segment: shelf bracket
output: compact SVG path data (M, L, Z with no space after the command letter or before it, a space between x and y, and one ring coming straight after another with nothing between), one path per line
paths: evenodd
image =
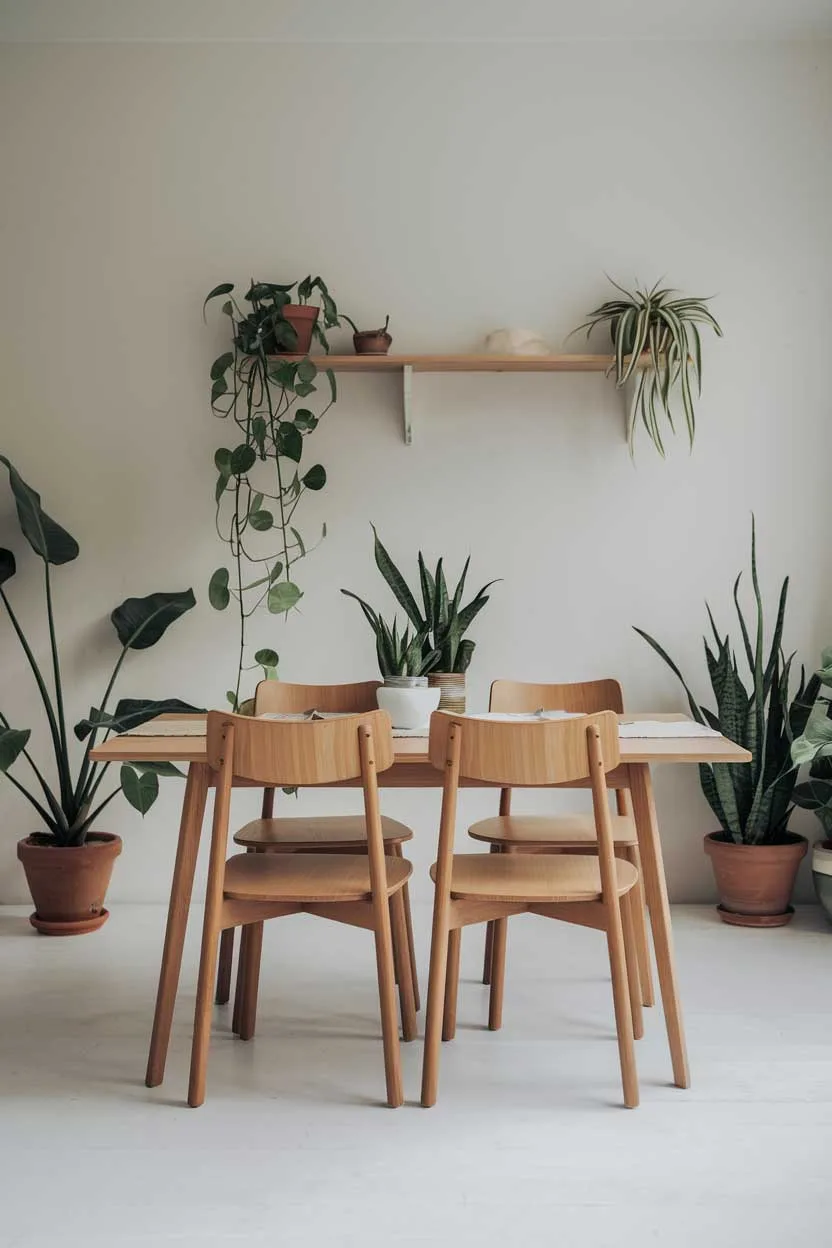
M412 364L404 364L403 369L403 427L404 441L407 446L412 445L412 390L413 368Z

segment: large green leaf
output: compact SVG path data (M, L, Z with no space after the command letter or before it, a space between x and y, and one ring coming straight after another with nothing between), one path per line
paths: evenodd
M16 562L13 554L9 549L0 548L0 586L16 574Z
M279 581L269 589L267 599L268 610L272 613L277 614L286 613L294 608L302 596L302 592L296 584L288 581Z
M153 646L164 634L168 627L185 613L195 606L196 601L192 589L178 592L158 592L143 598L129 598L113 611L110 617L122 645L131 649L144 649Z
M25 748L31 734L30 730L18 730L10 728L0 729L0 773L5 773L12 765Z
M25 483L9 460L0 454L0 460L8 469L11 488L15 501L20 525L25 537L34 551L47 562L54 565L62 565L75 559L79 552L78 544L65 530L43 511L39 494Z
M129 804L137 810L144 816L156 801L159 791L159 784L158 777L153 771L146 771L141 775L129 764L123 764L120 771L120 780L123 792Z
M74 729L76 737L82 741L95 729L103 727L117 734L130 730L162 714L195 714L204 713L205 709L175 698L159 699L120 699L112 713L103 712L94 707L90 709L89 717L76 724Z

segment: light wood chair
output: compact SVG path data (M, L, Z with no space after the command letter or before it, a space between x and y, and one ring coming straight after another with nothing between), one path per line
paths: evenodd
M389 715L375 711L342 719L300 723L282 723L217 712L208 714L207 737L208 764L217 774L208 881L197 994L188 1101L193 1108L204 1103L212 1008L212 993L220 932L244 924L250 933L240 1037L249 1039L254 1032L263 926L265 919L304 912L374 931L388 1102L393 1108L403 1101L395 984L398 976L403 1038L413 1039L417 1027L404 935L403 889L412 868L402 857L385 856L376 774L392 766L394 755ZM237 854L226 860L232 780L275 786L330 784L360 778L363 787L367 842L367 854Z
M633 915L638 873L633 863L616 857L605 776L619 761L617 717L609 712L568 720L510 724L435 712L432 717L429 748L431 765L445 772L437 861L431 871L435 889L421 1105L428 1107L436 1102L441 1039L451 1040L455 1033L461 927L497 919L488 1028L500 1027L504 981L502 950L508 917L525 911L606 931L625 1106L638 1105L638 1086L633 1040L641 1031L641 1003L634 972L636 955ZM495 855L453 853L458 785L464 777L508 787L590 782L597 839L597 854Z
M368 852L364 817L360 815L323 818L274 818L274 786L264 789L260 819L250 822L235 834L234 841L251 852L285 853L318 852L355 854ZM374 681L333 685L290 684L281 681L265 680L258 685L255 695L255 716L268 713L297 714L313 709L333 713L364 713L377 709L376 692L382 682ZM230 996L235 931L230 928L223 932L220 949L215 1000L219 1004L227 1003ZM382 832L386 854L402 857L402 844L412 838L412 832L406 825L387 817L382 817ZM232 1027L238 1034L246 979L247 933L243 928ZM407 944L417 1012L420 1004L409 890L405 884L403 894L405 908Z
M505 787L500 794L499 816L476 823L468 831L472 838L489 844L493 853L597 852L595 821L592 815L574 814L566 816L511 816L511 789ZM566 684L530 683L502 680L492 682L489 710L502 713L531 713L540 708L586 714L608 711L623 714L623 699L620 684L611 678ZM631 862L640 874L637 888L639 904L634 914L641 1001L644 1006L653 1006L654 997L639 849L629 790L625 788L615 792L617 814L611 818L616 855ZM486 932L483 983L491 983L495 925L489 922ZM501 939L500 946L505 957L505 942Z

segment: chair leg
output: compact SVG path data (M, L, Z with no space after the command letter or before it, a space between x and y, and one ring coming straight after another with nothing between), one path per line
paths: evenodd
M219 933L206 913L198 978L188 1095L188 1106L199 1107L204 1103L208 1053L210 1041L214 983L218 953Z
M241 929L234 1002L232 1016L232 1033L239 1035L240 1029L242 1012L244 1007L246 968L249 939L248 925L243 925Z
M454 928L448 933L447 952L447 962L445 986L443 1017L442 1040L447 1042L455 1038L459 979L461 938L461 928Z
M629 848L629 859L639 872L639 879L633 894L633 919L635 932L642 1005L649 1008L654 1005L654 994L650 955L650 948L646 916L646 900L641 872L641 862L638 845Z
M398 1107L404 1102L397 1009L395 993L395 974L390 919L390 911L385 898L385 905L375 907L375 925L374 930L386 1081L388 1104L392 1107Z
M421 1004L417 968L409 888L407 881L403 887L402 891L411 974L415 1011L419 1012ZM395 856L404 857L401 845L395 845L394 850Z
M488 986L491 982L494 929L494 921L492 920L487 922L486 929L482 983ZM491 844L489 853L500 853L500 847L495 844Z
M632 1020L621 914L618 904L611 904L607 909L607 940L610 963L615 1017L625 1106L629 1108L635 1108L639 1102L638 1080L635 1059Z
M423 1062L421 1105L426 1108L434 1105L437 1097L441 1039L442 1034L449 931L446 917L436 905L435 910L432 931Z
M642 992L639 974L634 915L638 902L635 887L620 899L631 1012L634 1040L643 1038Z
M492 949L491 984L488 1026L489 1030L495 1031L501 1029L505 973L506 944L508 919L502 918L493 921L494 925L494 931Z
M234 928L227 928L221 932L215 999L216 1004L224 1005L229 1002L234 946Z
M263 921L247 925L248 937L244 970L243 995L239 1023L239 1035L241 1040L247 1041L254 1036L264 925Z
M405 912L406 908L402 889L390 896L390 908L393 949L399 993L399 1004L401 1019L402 1037L406 1043L415 1039L417 1032L415 1004Z

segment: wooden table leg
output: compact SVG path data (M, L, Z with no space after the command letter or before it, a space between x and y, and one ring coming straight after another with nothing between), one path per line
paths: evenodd
M191 763L188 772L176 854L151 1040L145 1081L148 1088L160 1085L163 1079L181 966L183 948L208 787L209 771L207 764Z
M672 1061L674 1081L678 1087L688 1088L690 1081L680 1002L677 989L669 907L660 840L649 768L645 763L629 764L630 788L641 856L643 878L649 913L658 975Z

